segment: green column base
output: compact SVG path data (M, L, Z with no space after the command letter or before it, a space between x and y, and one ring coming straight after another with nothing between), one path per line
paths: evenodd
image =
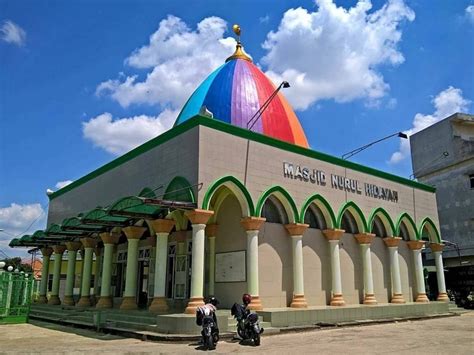
M42 304L47 304L48 302L47 296L45 295L40 295L39 300L38 298L37 303Z
M133 295L133 297L124 297L120 306L120 309L125 310L133 310L138 308L137 304L136 303L136 299Z
M58 295L50 295L50 298L48 302L48 305L60 305L61 303L60 299L59 299Z
M65 305L70 306L74 306L75 304L73 297L74 296L64 296L64 298L62 304Z
M81 296L78 303L77 302L76 307L90 307L91 305L91 303L90 296Z
M100 297L96 305L96 308L113 308L113 301L111 296L103 296L101 297Z

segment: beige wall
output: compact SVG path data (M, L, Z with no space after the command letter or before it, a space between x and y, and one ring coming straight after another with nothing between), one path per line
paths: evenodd
M382 207L388 212L394 223L403 212L409 213L418 225L424 217L430 217L439 227L435 194L360 172L291 152L228 134L206 127L201 126L199 137L199 181L203 183L203 188L199 191L198 200L201 206L208 187L216 180L227 175L232 175L244 183L251 195L255 205L263 192L274 185L278 185L286 189L294 199L299 211L307 198L316 193L320 194L327 199L336 215L343 204L348 201L354 201L362 210L367 220L375 208ZM330 174L339 175L358 180L362 183L366 182L398 191L399 199L397 203L365 196L365 193L359 194L331 188ZM283 162L288 162L310 168L325 171L327 178L327 186L319 186L312 183L284 177L283 170ZM249 147L247 174L245 168L247 163L247 143Z
M376 237L371 244L371 255L374 290L376 300L380 303L388 303L391 298L391 283L390 262L388 249L382 238Z
M217 213L216 223L218 223L219 227L216 238L216 253L246 250L246 233L240 224L241 214L240 206L236 198L230 195L223 202L220 209ZM229 308L236 302L240 302L242 294L247 291L247 282L215 282L215 294L221 303L220 307Z
M408 247L405 241L401 241L398 249L399 251L400 274L401 276L402 290L405 301L410 302L414 301L415 298L416 286L415 274L413 260L413 253Z

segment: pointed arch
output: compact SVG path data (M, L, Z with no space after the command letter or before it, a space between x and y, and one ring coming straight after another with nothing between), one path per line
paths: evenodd
M335 228L336 224L336 218L334 212L329 204L326 199L319 194L314 194L307 199L303 205L301 209L300 216L300 223L304 223L305 214L310 205L314 203L321 211L325 219L326 224L328 228Z
M187 179L181 176L175 176L169 183L166 189L163 197L165 200L169 200L187 202L192 202L192 203L196 202L194 191L191 185Z
M396 236L400 236L401 228L401 224L404 223L409 233L410 240L416 240L420 239L419 236L418 230L415 223L413 219L408 213L404 212L399 216L397 221L395 230Z
M365 217L361 209L352 201L348 201L340 208L337 219L337 227L341 229L343 215L347 210L353 216L357 224L358 229L360 234L361 233L367 232L368 229Z
M422 221L420 225L420 227L418 231L420 240L423 236L423 231L425 226L428 232L429 242L432 243L441 243L441 238L438 230L436 226L433 221L429 217L425 217Z
M252 199L247 189L238 179L234 177L229 175L220 178L212 183L208 188L204 196L202 206L203 209L208 210L210 207L212 198L219 188L225 187L233 193L239 202L242 210L243 217L253 216L254 212L254 207Z
M368 232L371 232L372 228L372 225L376 216L378 216L381 220L389 237L391 237L395 235L396 231L394 224L390 216L386 210L381 207L377 207L379 208L374 209L371 214L369 218L367 226L368 228Z
M295 203L291 195L281 186L275 185L264 191L257 202L257 206L255 210L255 216L260 217L262 213L263 207L267 199L272 195L280 201L284 208L287 214L290 223L295 223L299 220L299 216L297 208Z

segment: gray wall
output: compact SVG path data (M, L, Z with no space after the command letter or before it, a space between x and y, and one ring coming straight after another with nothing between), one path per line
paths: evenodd
M455 114L415 134L411 138L412 161L416 177L421 181L435 186L437 190L437 201L442 238L457 243L461 250L461 255L474 255L474 189L470 188L469 175L474 174L474 115ZM452 248L445 248L444 257L455 257L458 253ZM450 155L446 157L442 155L445 150Z

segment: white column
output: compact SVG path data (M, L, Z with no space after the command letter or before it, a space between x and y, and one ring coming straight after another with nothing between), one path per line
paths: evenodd
M59 296L60 278L61 274L62 260L62 256L66 248L64 245L57 245L53 247L54 255L54 259L53 280L52 289L50 297L48 304L53 305L60 305L61 303Z
M205 241L205 231L206 223L212 215L214 211L200 210L196 210L192 211L187 211L185 214L192 224L192 255L191 278L191 283L190 298L187 306L184 313L193 314L196 312L196 308L204 304L204 277Z
M292 251L293 273L293 298L290 307L295 308L307 308L307 302L304 295L304 270L303 257L302 240L304 231L310 226L306 224L293 223L295 224L286 224L285 226L292 240Z
M76 260L77 254L77 250L83 245L79 242L67 242L66 245L68 252L68 259L66 280L66 284L64 297L63 304L65 305L74 306L75 302L73 296L75 276Z
M43 256L42 273L40 287L40 296L38 300L38 303L43 303L43 304L48 302L47 297L47 293L49 274L49 269L50 257L53 251L51 247L45 247L40 249Z
M263 308L259 295L259 273L258 250L258 238L259 230L265 221L265 218L249 217L241 219L241 224L247 235L247 251L246 255L247 277L247 293L251 294L252 300L248 307L252 310L262 310Z
M81 307L91 307L90 292L90 285L92 269L93 257L93 250L98 242L95 239L87 237L80 240L84 247L83 269L81 283L81 296L76 306Z
M430 243L430 247L433 253L435 261L437 278L438 290L438 294L437 301L449 302L449 298L447 294L446 289L444 273L444 268L442 256L442 250L445 244L440 244Z
M417 290L416 302L425 303L429 301L426 295L423 268L421 250L424 244L424 241L410 241L406 243L411 250L412 250L413 254L413 258L415 270L415 276L416 280Z
M392 294L391 303L399 303L397 304L405 303L402 292L400 273L399 261L398 250L398 246L401 238L397 237L388 237L383 239L388 248L389 253L391 280Z
M102 266L102 272L100 293L100 297L96 305L96 308L113 308L113 300L111 292L112 267L113 261L113 253L115 245L119 242L120 232L112 231L114 232L105 232L100 234L101 239L104 245L104 254Z
M215 247L216 237L218 230L218 225L214 223L212 224L207 224L205 232L207 237L208 243L209 258L208 291L208 295L214 295L215 291Z
M149 309L150 312L158 313L168 311L168 306L166 300L166 277L168 253L168 237L175 224L173 220L167 219L157 219L149 222L156 234L156 246L154 278L154 286L153 299Z
M208 291L209 295L214 295L215 291L215 245L216 237L214 236L210 236L208 237L209 245L209 265L208 286Z
M339 245L340 239L345 231L338 229L327 229L323 231L323 232L329 243L330 254L331 268L331 287L332 295L330 303L331 306L344 306L345 302L343 298L342 289L341 273L340 262L340 254Z
M128 241L127 256L125 287L120 308L124 310L138 309L136 301L137 288L138 258L138 248L139 240L147 228L136 226L130 226L122 229Z
M361 234L356 234L355 237L360 245L362 258L363 270L364 292L364 299L363 304L369 305L373 305L377 304L374 293L371 254L370 244L375 236L375 234L363 233Z

